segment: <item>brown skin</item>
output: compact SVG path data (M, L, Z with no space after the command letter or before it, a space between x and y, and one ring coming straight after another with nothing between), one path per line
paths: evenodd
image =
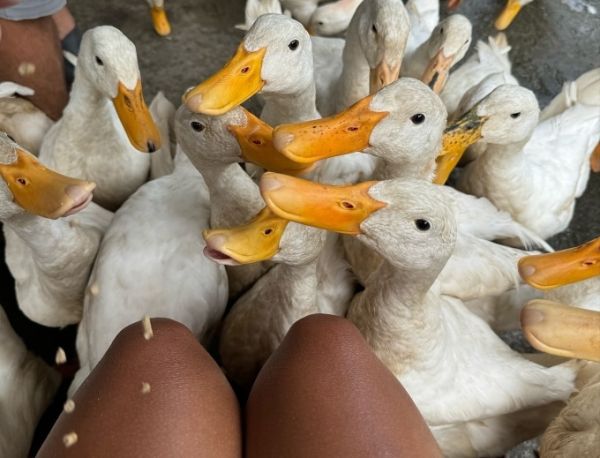
M38 458L53 457L86 457L97 456L119 458L178 456L187 457L240 457L242 453L240 413L236 398L223 373L186 327L174 321L165 319L151 319L154 337L145 340L142 324L138 322L126 328L118 335L105 355L74 396L75 411L61 414L38 454ZM79 438L75 444L67 448L63 443L63 436L74 431ZM150 383L150 393L142 393L142 382Z
M35 90L35 94L28 99L53 120L59 119L68 100L68 95L65 80L62 55L58 33L52 16L33 20L13 21L0 19L0 81L12 81L31 88ZM20 75L19 66L24 63L33 64L35 71L30 74Z
M248 401L246 418L247 424L246 453L249 458L295 457L388 457L442 457L441 453L433 437L416 407L399 382L377 358L356 328L345 319L328 315L312 315L295 323L276 352L269 359L261 371L253 387Z

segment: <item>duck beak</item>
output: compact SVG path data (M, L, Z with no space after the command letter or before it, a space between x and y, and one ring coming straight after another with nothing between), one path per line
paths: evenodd
M361 233L360 224L371 214L387 204L373 199L368 193L369 189L378 182L372 181L349 186L336 186L326 185L284 175L272 173L266 173L261 177L260 186L261 193L269 208L277 215L285 219L311 226L350 235L356 235Z
M538 299L529 302L523 309L521 313L521 323L524 335L531 345L538 350L551 354L564 357L600 361L600 312L568 306L550 301Z
M591 168L594 173L599 173L600 171L600 143L598 143L595 148L590 158L590 164Z
M291 160L299 163L308 164L324 159L363 150L369 146L369 140L371 133L379 121L389 114L387 112L379 112L371 111L369 106L373 96L368 96L346 110L332 117L299 123L282 125L275 128L273 134L273 142L276 149Z
M370 95L374 94L384 87L392 83L398 79L400 71L400 64L393 66L389 65L384 57L380 63L375 68L370 70Z
M438 52L430 61L428 66L420 79L426 84L438 95L444 88L448 76L449 70L452 65L455 55L445 56L444 52L442 47Z
M442 140L442 151L436 159L436 173L433 183L442 185L445 184L452 171L456 166L464 153L468 147L476 142L481 138L483 126L485 122L488 118L477 115L475 109L468 112L457 121L446 128Z
M21 149L16 150L17 157L16 161L10 164L0 164L0 174L13 196L14 202L29 213L51 219L56 219L63 216L68 216L84 209L92 199L92 192L95 187L95 183L71 178L57 173L44 167L33 155Z
M228 129L236 139L240 147L241 153L244 160L255 164L267 170L292 175L298 175L307 172L313 168L313 166L295 162L280 153L274 148L272 138L273 132L273 128L243 108L247 121L246 126L233 125L229 125Z
M262 89L264 82L261 78L261 70L266 48L261 48L255 51L247 51L242 43L230 61L219 71L184 95L184 102L190 111L211 115L221 115L244 102Z
M545 290L581 281L600 275L600 237L580 246L551 253L527 256L520 259L518 264L519 272L524 281L536 288Z
M506 6L502 12L498 17L495 22L495 28L498 30L505 30L513 21L518 14L522 7L520 0L507 0Z
M157 34L163 37L168 36L171 32L171 26L167 17L166 12L163 6L153 6L151 9L151 15L153 26Z
M138 80L133 90L127 89L120 81L119 83L117 95L113 100L114 105L118 116L120 120L132 146L139 151L151 153L157 150L161 147L161 141L159 131L153 120L144 100L143 96L141 80Z
M203 230L203 236L206 242L204 254L215 262L227 265L235 265L253 263L271 259L278 251L281 238L287 225L288 221L277 216L266 206L251 222L246 225L228 229Z

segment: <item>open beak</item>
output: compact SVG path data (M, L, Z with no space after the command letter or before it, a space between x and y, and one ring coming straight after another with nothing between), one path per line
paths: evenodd
M151 15L153 26L157 34L161 36L168 36L171 32L171 26L167 17L166 12L163 6L159 7L154 5L151 9Z
M441 185L445 184L451 173L458 163L468 147L476 142L481 138L483 126L488 117L477 116L475 108L468 112L457 121L446 128L442 140L442 150L436 159L436 173L433 182Z
M445 85L450 68L452 65L455 55L445 56L443 48L438 51L438 52L430 61L428 66L420 79L426 84L437 94L441 93Z
M215 229L202 231L206 244L204 254L215 262L227 265L237 265L258 262L270 259L278 252L281 238L287 225L288 221L277 216L266 206L251 222L243 226L227 229Z
M313 168L313 166L293 161L283 155L274 148L272 139L273 131L272 127L249 112L242 108L247 120L246 126L233 125L229 125L228 129L238 142L244 160L255 164L267 170L292 175L298 175L307 172Z
M265 84L261 77L261 70L266 48L262 48L251 52L246 50L242 42L230 61L219 71L184 95L184 102L190 111L211 115L221 115L242 103L260 91Z
M32 155L21 149L16 149L17 160L10 164L0 164L0 174L13 196L14 202L27 212L36 215L52 219L74 214L86 207L92 201L92 192L95 187L95 183L71 178L57 173L46 168Z
M600 237L578 247L545 254L526 256L520 259L518 264L519 272L524 281L536 288L545 290L581 281L600 275Z
M529 302L523 309L521 313L521 323L524 335L534 348L547 353L564 357L600 361L600 312L583 309L540 299Z
M386 59L384 57L381 62L373 69L370 70L370 95L374 94L384 87L392 83L398 79L400 71L400 64L392 66L386 63Z
M369 146L369 139L372 131L379 121L389 113L371 111L369 106L373 96L368 96L346 110L331 117L294 124L287 124L276 127L273 132L273 141L275 148L292 161L305 164L311 164L319 160L363 150Z
M129 139L133 147L139 151L151 153L157 150L161 147L161 141L159 131L153 120L144 100L141 81L142 80L138 80L133 90L127 89L120 81L119 83L117 95L113 100L114 105L118 116Z
M522 7L520 0L507 0L506 6L502 12L498 17L495 22L495 26L497 30L505 30L513 21L518 14Z
M369 189L378 182L372 181L349 186L336 186L326 185L284 175L272 173L266 173L261 177L260 186L261 193L269 208L280 217L303 224L337 232L345 234L356 235L361 233L360 224L374 212L387 204L373 199L368 193Z

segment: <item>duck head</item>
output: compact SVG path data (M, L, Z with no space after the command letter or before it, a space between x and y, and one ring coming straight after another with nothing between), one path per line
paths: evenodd
M43 165L31 154L12 141L5 133L0 133L0 220L4 221L23 213L27 213L52 219L74 214L86 207L92 201L92 192L95 187L95 183L75 179L59 174L48 169Z
M345 31L348 27L356 8L361 0L340 0L320 6L315 10L310 19L308 30L311 35L328 36L340 34Z
M474 143L480 140L490 144L506 145L526 141L531 135L539 120L539 106L536 98L532 91L517 85L504 84L496 88L486 97L456 121L447 127L444 133L442 151L437 159L436 177L434 182L443 185L467 148Z
M178 110L175 117L175 129L178 141L191 161L198 169L202 171L202 164L207 162L226 164L241 162L251 162L268 170L295 175L309 171L313 166L295 162L282 155L274 149L272 141L273 128L243 108L238 106L220 116L212 116L193 112L188 109L186 105L182 105Z
M472 29L470 21L464 16L457 14L448 17L439 23L434 29L429 39L424 45L427 49L429 63L421 79L426 84L439 94L444 87L448 77L450 69L464 57L471 43Z
M385 86L393 82L398 78L402 61L410 30L410 21L402 0L365 0L357 9L351 22L350 29L355 29L357 33L361 50L367 61L370 69L370 94L374 93Z
M143 97L142 86L135 45L119 30L111 26L100 26L89 30L83 34L75 78L83 77L101 94L112 101L118 116L132 146L139 151L151 153L161 148L161 143L159 131L152 118Z
M238 265L270 260L291 265L299 265L306 264L317 259L322 250L325 241L326 233L321 230L295 223L291 223L287 220L278 216L266 206L255 218L246 225L234 228L205 230L203 234L206 244L204 252L206 256L216 262L227 265Z
M431 272L426 277L435 279L452 253L456 236L456 225L450 205L436 186L421 180L401 179L366 182L350 186L329 186L279 174L267 173L261 177L260 189L267 206L278 216L300 223L345 234L353 235L376 251L393 265L401 269L425 271Z
M371 154L391 163L398 164L419 162L425 164L432 162L438 152L446 119L446 110L440 98L423 83L415 79L401 78L378 92L361 100L346 110L332 117L294 124L280 125L274 129L273 140L276 149L293 161L307 164L330 157L361 151Z
M203 82L184 94L184 102L191 111L212 115L221 115L244 102L256 93L290 95L297 94L313 83L313 71L312 46L309 34L300 23L284 15L276 14L265 14L257 19L244 38L232 58L223 68Z

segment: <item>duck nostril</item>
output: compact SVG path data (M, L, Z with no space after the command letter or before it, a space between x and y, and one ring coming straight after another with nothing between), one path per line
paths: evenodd
M155 152L157 150L156 146L152 141L148 141L147 144L147 148L149 153Z

